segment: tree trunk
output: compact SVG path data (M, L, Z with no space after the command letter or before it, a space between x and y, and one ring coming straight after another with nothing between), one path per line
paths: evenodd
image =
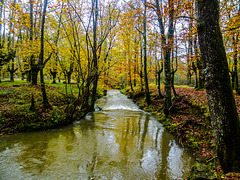
M239 85L238 82L238 69L237 71L238 63L238 51L237 47L238 43L238 37L237 35L235 39L235 35L233 35L233 40L232 38L233 42L234 52L233 58L234 62L233 66L232 79L232 88L238 92Z
M198 31L201 55L203 64L205 83L211 119L217 151L218 157L223 170L225 173L234 171L236 172L240 172L240 158L239 154L240 150L240 123L231 86L231 85L225 49L224 49L222 36L219 24L219 5L218 0L198 0Z
M14 75L18 68L14 69L14 58L12 58L11 69L8 65L8 70L10 74L10 81L13 82L14 82Z
M129 73L128 71L129 77L129 84L131 88L132 93L134 91L132 83L132 78L131 65L131 61L129 57L130 53L130 49L129 45L130 47L129 42L127 42L127 48L126 59L128 59L128 69Z
M170 60L171 50L173 42L173 35L174 31L173 24L173 12L174 14L173 0L169 0L168 2L169 6L169 21L168 38L168 42L167 46L165 50L164 59L165 77L165 99L164 108L164 112L166 115L171 114L171 112L170 108L172 104L171 99L171 67Z
M53 80L53 82L51 83L56 84L56 80L57 72L54 68L53 71L50 69L50 72L52 76Z
M32 75L31 80L32 84L31 82L32 85L37 85L38 78L38 74L40 69L39 70L38 65L32 65L31 68L31 77Z
M48 0L44 0L44 4L42 17L41 34L41 46L39 58L40 68L41 66L40 73L41 89L42 93L43 103L43 108L46 109L52 109L52 107L48 101L44 80L44 76L43 71L44 65L43 61L44 57L44 33L45 19L47 6Z
M147 40L146 35L147 37L146 32L146 0L144 0L144 11L143 26L143 45L144 61L144 75L145 87L145 91L146 101L149 106L151 103L151 101L149 89L148 79L147 64Z
M93 46L92 50L93 60L94 73L93 86L90 109L92 112L94 109L94 105L96 98L97 93L98 79L98 65L97 48L97 35L98 13L98 0L94 0L92 5L93 11Z
M197 75L198 77L197 78L198 82L197 80L197 85L196 90L200 90L204 88L204 84L202 74L202 62L200 57L199 56L199 51L197 47L197 33L194 37L194 48L196 61Z
M157 83L158 93L158 97L161 99L165 98L164 97L161 92L161 74L163 70L163 68L157 71Z
M67 84L71 84L71 77L72 73L73 72L69 71L67 73Z
M192 68L194 73L195 79L195 89L199 88L198 87L198 76L197 71L198 73L197 68L197 67L193 61L192 64Z
M2 68L0 65L0 84L2 81L1 82L2 76L1 78L2 70L1 72Z
M187 74L187 85L191 85L192 81L192 79L191 81L192 76L190 68L190 65L188 65Z
M31 82L32 74L31 75L32 71L27 71L26 73L27 79L26 77L27 82Z
M204 82L202 72L202 68L200 69L198 69L198 86L197 90L200 90L204 88Z
M142 50L143 52L142 48L141 37L140 38L140 76L141 90L141 91L145 90L143 88L143 60L142 62L143 58L143 55Z
M27 80L28 82L32 82L32 85L37 85L37 78L39 70L39 69L34 66L34 57L32 53L30 56L30 61L31 69L32 70L28 71L27 76ZM29 37L31 44L32 47L33 39L33 0L31 0L29 1L30 5L30 31L29 29L30 39Z
M167 115L171 113L170 110L171 104L172 106L171 97L171 72L170 55L173 42L173 33L174 35L173 21L174 11L173 2L172 0L168 0L169 10L169 19L168 36L168 43L167 43L165 34L165 30L163 22L163 17L161 9L159 4L159 0L155 0L156 13L157 13L158 20L161 36L161 46L163 50L164 58L164 64L165 82L164 86L165 84L164 93L165 91L164 97L165 101L164 102L164 113Z
M173 91L173 94L176 99L177 95L174 84L174 79L176 71L173 71L171 74L171 87Z

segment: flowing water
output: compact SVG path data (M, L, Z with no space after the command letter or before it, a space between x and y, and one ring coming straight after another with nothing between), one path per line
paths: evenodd
M177 144L172 136L164 130L163 126L152 116L138 108L133 102L116 90L109 90L107 96L96 101L96 108L98 111L90 113L82 120L64 128L40 132L35 132L18 134L0 137L0 180L31 179L50 179L68 179L73 180L78 179L82 180L93 179L121 180L174 179L182 179L186 178L194 161L192 157L182 148Z

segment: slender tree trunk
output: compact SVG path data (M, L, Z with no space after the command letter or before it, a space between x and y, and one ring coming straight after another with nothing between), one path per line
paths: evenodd
M161 92L161 73L163 72L163 68L157 71L157 82L158 96L160 99L163 99L164 97Z
M198 73L197 69L197 65L196 67L195 62L192 62L192 68L194 73L195 79L195 89L199 88L198 87L198 76L197 71Z
M225 49L224 49L222 36L219 24L219 5L218 0L198 0L198 32L201 55L203 63L205 83L213 131L219 160L223 170L225 173L234 171L236 172L240 172L240 158L239 154L240 150L240 123L231 86L231 85Z
M48 0L44 0L44 4L43 11L42 19L41 36L41 46L39 58L40 62L40 75L41 87L43 102L43 108L48 109L52 109L52 107L48 101L44 80L44 76L43 72L44 64L43 60L44 58L44 33L45 19L47 6Z
M135 44L135 54L134 61L135 59L134 66L134 79L133 82L134 80L133 84L135 88L137 84L137 82L136 75L138 71L138 50L137 39L136 41L137 37L135 37L135 42L134 40Z
M177 95L174 84L174 79L176 71L173 71L171 74L171 87L173 91L173 94L176 99Z
M140 77L141 87L141 91L145 90L143 88L143 60L142 62L143 58L143 54L142 51L143 53L142 47L142 43L140 38Z
M0 84L2 81L1 82L2 76L1 77L2 74L2 67L0 65Z
M149 89L148 79L147 64L147 45L146 24L146 0L144 0L145 5L144 6L144 12L143 27L143 41L144 39L143 43L144 59L144 75L145 87L145 91L146 101L148 105L151 104L150 94Z
M97 35L98 13L98 0L94 0L92 5L93 11L93 47L92 51L93 55L94 73L93 88L91 100L91 103L90 110L94 111L94 105L96 98L97 91L98 79L98 65L97 48Z
M14 61L12 58L12 63L10 64L11 68L8 66L8 70L10 74L10 81L13 82L14 82L14 72L15 74L14 67Z
M73 72L69 71L67 73L67 84L71 84L71 77L72 73Z
M191 85L192 81L192 76L190 68L190 65L188 65L187 74L187 85Z
M169 19L168 38L168 44L166 41L165 30L163 22L163 18L161 10L159 3L159 0L155 0L159 26L161 35L161 45L163 50L164 60L164 71L165 75L164 100L164 113L167 115L171 113L170 110L171 104L172 106L171 97L171 73L170 56L173 40L173 35L174 31L173 26L173 12L174 14L173 2L172 0L168 0L169 8Z
M3 38L2 35L3 37L2 32L2 23L0 23L0 49L3 48L2 39ZM1 4L0 5L0 19L2 19L3 11L3 7L4 3L3 0L0 0Z
M129 57L128 63L129 67L128 66L129 72L129 82L131 89L132 93L134 91L133 88L132 83L132 79L131 66L131 61Z
M197 45L197 33L194 37L194 47L196 62L197 73L196 73L198 77L197 78L198 82L197 80L197 85L196 90L200 90L204 88L204 84L202 74L202 62L200 57L199 56L199 51Z
M235 39L235 35L234 34L232 39L233 41L234 52L233 59L234 61L232 75L232 88L238 92L239 85L238 82L238 69L237 71L238 63L238 54L237 56L238 52L237 48L238 40L238 35Z
M129 84L131 88L132 93L134 91L132 83L132 73L131 68L132 64L131 60L129 56L130 56L130 45L129 34L127 34L127 38L128 36L127 41L127 51L125 55L125 57L128 61L128 68L129 80Z
M28 75L27 81L30 82L32 82L32 85L37 85L37 81L38 73L40 70L40 68L34 63L35 59L34 55L32 53L30 56L30 60L31 70L27 73ZM31 45L32 47L33 39L33 0L30 0L30 28L29 35L30 33L30 39Z
M164 110L165 114L171 114L171 112L170 108L172 104L171 99L171 71L170 58L173 41L173 35L174 31L173 24L174 9L173 4L173 0L169 0L168 2L169 6L169 21L168 38L168 44L166 48L164 58L165 76L165 99Z

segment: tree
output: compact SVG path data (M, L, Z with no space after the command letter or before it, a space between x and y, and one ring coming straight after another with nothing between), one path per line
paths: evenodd
M148 80L147 67L147 27L146 29L147 25L147 16L146 18L147 14L146 15L147 11L147 7L146 0L144 0L144 6L143 23L143 54L144 62L143 60L144 64L143 62L144 69L143 67L144 71L144 76L145 86L145 90L146 102L149 104L147 105L151 104L151 100L150 96Z
M240 158L239 154L240 150L240 123L231 86L225 49L223 45L223 40L219 24L219 5L218 0L198 0L197 4L198 10L198 22L197 28L199 39L201 55L203 64L205 83L211 119L212 127L213 128L218 157L223 170L225 173L233 171L240 172Z
M164 96L165 100L164 107L164 112L165 114L169 114L170 113L172 104L171 99L171 68L170 59L171 51L173 43L174 31L173 19L174 15L174 7L173 0L168 0L169 16L169 24L167 37L165 34L165 29L163 21L163 16L162 11L160 7L159 0L155 0L155 8L159 25L161 37L161 45L163 50L164 58L164 62L165 82L165 92Z
M11 79L13 82L13 73L17 70L15 69L14 68L14 59L16 56L16 50L13 44L14 40L14 32L13 28L14 24L13 21L15 13L14 13L16 9L15 10L15 5L16 1L12 2L9 6L11 13L7 13L9 14L9 20L7 21L5 10L5 6L6 6L5 2L2 0L0 2L0 21L1 19L0 26L0 83L1 81L1 74L2 66L12 61L12 68L10 71L10 66L8 69L9 70L11 74ZM7 37L6 36L6 25L7 23L9 25L8 29L9 29ZM3 26L3 31L2 28L2 24Z
M89 106L89 110L94 110L94 104L97 97L98 80L101 73L100 67L99 67L101 63L106 62L106 57L108 59L109 51L112 47L112 42L108 44L108 51L104 54L102 51L107 43L106 44L107 38L111 33L111 32L116 25L118 20L119 11L117 11L116 6L117 1L110 1L106 4L102 4L97 0L90 1L82 1L82 5L80 7L73 1L68 1L69 6L75 13L68 16L73 16L71 20L77 21L81 25L82 35L85 36L84 41L85 58L86 74L84 81L86 84L82 84L86 90L86 97L87 97L86 101ZM81 51L75 50L81 47L80 43L74 44L77 42L76 39L73 42L74 48L72 50L73 58L75 58L75 54ZM90 12L88 8L88 10L84 12L83 6L88 6L91 1ZM73 33L76 35L79 35L76 28ZM81 60L79 58L79 63Z
M47 94L46 95L46 90L45 86L44 79L43 69L45 65L44 62L44 33L45 21L47 6L48 0L44 0L43 14L42 16L41 33L41 46L39 58L39 64L41 68L40 69L40 74L41 88L43 100L43 106L45 109L49 108L47 109L52 109L52 107L48 101Z

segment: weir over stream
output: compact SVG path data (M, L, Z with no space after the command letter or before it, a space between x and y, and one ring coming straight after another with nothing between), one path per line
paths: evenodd
M4 136L0 137L0 180L19 179L50 179L78 179L83 180L87 179L126 180L135 180L140 179L144 180L151 179L183 179L187 177L194 161L192 157L182 148L176 143L174 139L153 116L141 110L130 100L124 95L117 90L109 90L107 95L96 102L96 111L90 113L82 120L66 127L47 131L39 132L24 133Z

